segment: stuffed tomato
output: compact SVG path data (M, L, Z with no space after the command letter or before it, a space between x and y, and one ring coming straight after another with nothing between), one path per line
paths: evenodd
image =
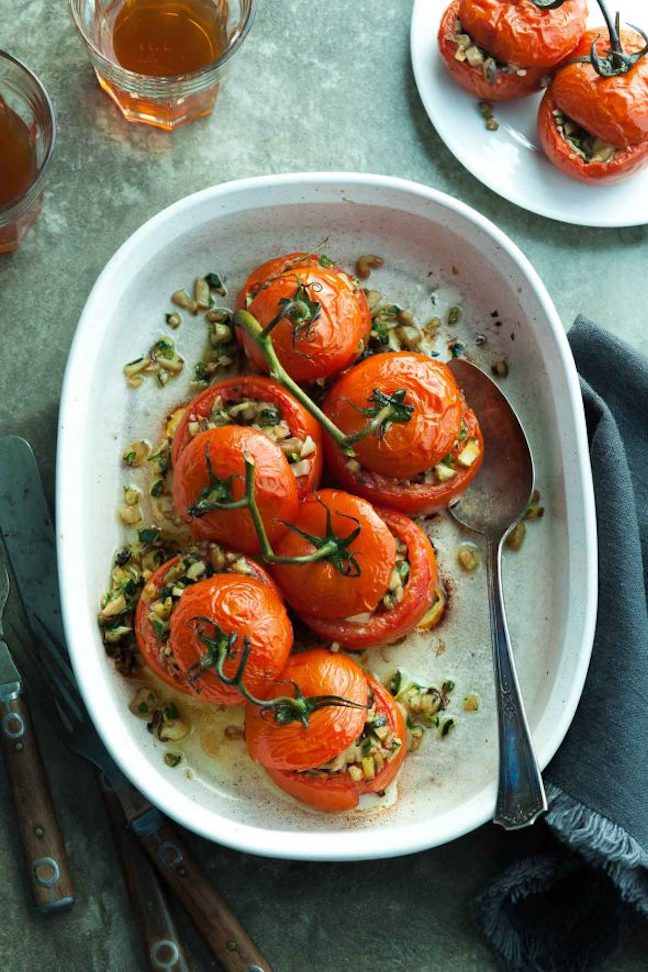
M433 512L446 507L468 486L477 473L483 460L484 442L477 418L467 405L452 373L445 364L416 353L403 352L377 355L348 370L330 390L323 405L325 413L348 437L367 427L367 420L377 423L370 433L353 444L353 457L325 434L324 446L328 469L337 484L378 504L388 506L411 515Z
M263 328L272 328L273 345L278 358L290 377L299 382L308 382L327 377L343 369L360 355L368 342L371 330L371 315L365 294L353 277L324 257L314 254L295 253L266 262L252 272L240 294L238 306L250 312ZM249 333L240 335L246 353L255 367L267 371L266 359Z
M245 673L247 688L258 693L267 692L268 684L278 677L288 658L292 645L292 627L276 585L259 565L242 555L226 553L217 545L203 544L194 553L170 559L151 576L140 594L135 613L135 631L138 648L145 663L157 677L181 692L210 703L239 704L245 700L238 689L219 678L217 668L220 663L224 674L228 679L236 673L244 649L250 650ZM223 658L218 657L222 645Z
M300 618L321 637L338 642L349 649L358 650L390 644L400 639L421 621L437 598L438 579L435 556L429 539L419 526L407 517L390 510L375 509L363 499L337 490L321 490L301 503L295 521L276 546L277 561L271 570L272 574L289 604ZM328 557L320 557L326 544L330 550Z
M255 496L268 538L273 541L285 532L286 524L296 515L299 499L297 481L280 446L262 433L248 427L226 425L198 433L181 451L174 471L173 494L177 512L187 523L195 539L216 541L248 553L257 553L261 547L249 509L237 505L245 498L245 457L252 459L255 469Z
M538 125L541 144L550 161L564 173L582 182L612 184L626 178L648 163L648 61L645 56L637 56L645 49L644 38L634 31L623 30L605 42L598 40L603 29L587 31L574 54L582 60L564 66L556 73L539 109ZM598 58L607 58L614 69L613 47L619 48L623 56L638 57L633 66L616 74L600 75L595 68Z
M549 72L574 50L584 32L587 12L587 0L563 0L550 6L529 0L454 0L443 14L438 34L438 44L446 68L458 84L479 98L495 101L507 101L529 94L541 88Z
M266 377L255 375L243 375L216 382L190 402L175 432L172 448L172 462L175 467L182 452L195 436L201 432L227 425L245 426L264 434L278 445L286 457L297 482L300 497L319 486L323 465L320 427L318 423L300 403L281 384Z
M282 678L305 696L331 697L354 703L355 707L332 705L311 714L308 726L294 722L288 725L278 725L263 717L262 711L249 704L246 709L245 732L250 755L261 764L275 784L300 801L324 811L341 811L356 808L363 794L382 793L394 779L404 760L406 749L406 731L403 716L396 702L380 684L346 656L316 649L293 656L285 667ZM285 685L272 686L269 698L284 692Z

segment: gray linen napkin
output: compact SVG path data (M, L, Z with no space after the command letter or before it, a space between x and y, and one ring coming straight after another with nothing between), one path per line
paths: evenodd
M581 702L564 742L545 773L549 806L544 822L547 837L541 852L510 865L473 903L473 916L486 939L510 972L583 972L601 965L621 943L626 922L632 914L648 915L648 360L583 317L578 317L568 337L581 378L595 490L599 538L599 611L592 658Z

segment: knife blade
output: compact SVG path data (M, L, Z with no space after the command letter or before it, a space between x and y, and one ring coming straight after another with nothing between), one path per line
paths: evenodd
M271 972L271 967L186 848L175 828L128 780L115 763L90 722L82 700L78 698L76 720L80 722L79 731L69 731L68 745L74 751L88 759L104 772L121 804L131 831L139 840L159 874L177 895L202 932L227 972ZM18 436L0 437L0 469L11 469L13 494L22 497L19 516L14 502L0 486L0 531L4 537L34 638L53 659L59 651L58 664L67 670L68 662L60 658L66 644L59 603L55 554L55 537L35 458L29 444ZM29 557L23 562L24 545L29 547ZM65 678L74 678L70 669Z
M3 617L10 590L8 570L4 561L4 548L0 544L0 703L11 701L21 694L22 688L21 677L15 665L7 644L4 640Z
M18 825L33 901L39 911L46 912L68 908L74 901L74 892L64 845L53 804L49 786L26 700L22 694L22 678L14 662L7 644L3 639L3 614L9 595L10 583L4 545L0 539L0 745L15 806Z
M31 629L35 634L34 617L41 617L55 636L65 645L65 639L60 608L54 529L43 493L35 458L28 442L17 436L4 436L0 440L0 532L4 540L22 601Z

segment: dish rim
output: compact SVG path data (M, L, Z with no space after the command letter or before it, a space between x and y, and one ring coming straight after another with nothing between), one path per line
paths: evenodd
M438 190L406 179L373 174L340 172L306 172L260 176L227 182L187 195L150 218L122 244L101 272L84 306L70 350L61 393L56 478L57 548L62 615L73 668L93 723L116 763L144 794L168 816L202 836L242 852L284 859L321 861L374 859L403 855L443 844L473 830L492 818L497 786L495 780L461 804L461 820L430 835L428 823L404 824L375 840L371 828L323 833L307 829L279 830L238 823L192 801L177 783L163 780L140 748L126 737L126 708L122 717L122 748L113 722L114 708L90 677L94 653L80 650L85 638L79 636L88 620L87 606L78 595L78 559L69 535L75 521L80 479L71 488L67 471L78 457L77 434L81 419L75 407L75 379L84 365L84 347L89 331L96 342L103 302L102 294L116 274L148 237L188 208L257 189L307 188L392 190L433 202L486 232L505 251L534 294L549 327L567 380L566 389L577 437L573 445L580 474L586 547L587 581L582 644L572 684L549 740L538 754L541 767L545 767L561 743L572 720L581 695L590 660L597 606L597 556L594 496L583 407L576 369L563 327L546 288L531 263L512 240L478 211ZM95 658L96 675L101 659ZM335 847L344 844L344 853Z
M410 24L410 59L418 94L428 120L443 143L463 168L489 190L522 210L562 224L603 229L615 228L619 229L644 225L648 218L645 212L631 218L625 217L620 221L612 216L608 219L594 216L589 217L587 213L596 211L595 205L590 205L578 218L567 215L560 215L539 204L528 205L512 192L508 192L485 181L478 168L471 161L472 156L466 156L460 141L444 126L443 134L437 126L438 113L431 107L432 101L428 92L428 86L424 81L424 59L419 55L425 33L419 29L419 20L423 15L424 6L429 5L429 0L414 0ZM565 191L569 191L570 185L575 182L569 176L562 174L565 181ZM597 185L589 188L605 191L615 186ZM434 33L434 48L435 56L439 56L436 41L437 24ZM648 166L643 172L648 182ZM472 98L468 92L463 92L467 98ZM451 0L443 0L446 6ZM474 96L473 100L476 104L478 99ZM437 1L441 8L441 0Z

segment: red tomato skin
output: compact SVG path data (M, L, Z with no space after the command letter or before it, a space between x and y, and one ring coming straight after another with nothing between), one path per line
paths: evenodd
M346 459L328 436L323 437L326 467L335 484L350 493L363 497L379 507L385 506L412 516L426 515L446 509L450 503L468 487L479 471L483 462L484 450L484 439L476 417L464 402L463 421L467 424L470 438L476 438L480 446L480 456L472 465L447 484L435 484L415 483L387 477L361 470L357 473L349 472Z
M187 682L183 673L165 665L159 653L160 642L149 620L149 603L156 598L147 598L140 594L135 611L134 622L136 639L139 652L148 668L161 680L172 687L191 696L195 696L195 691ZM180 555L171 558L156 570L148 580L145 589L151 586L159 589L165 586L165 578L169 571L178 563ZM254 561L244 557L243 559L251 576L272 589L276 596L280 596L275 584L263 568Z
M245 398L271 402L278 408L289 427L292 435L304 440L309 435L315 444L315 451L309 456L310 470L306 475L296 478L300 498L316 489L320 482L323 464L322 438L320 425L283 386L268 377L253 375L241 375L212 384L189 403L174 435L172 447L172 465L176 467L180 454L191 440L188 429L189 423L199 417L206 417L210 414L213 401L219 394L228 405Z
M257 553L260 549L258 538L248 509L211 511L200 517L191 517L189 510L197 501L200 490L208 485L205 450L208 449L214 474L224 480L232 476L232 500L240 500L244 495L244 454L250 454L255 460L255 495L271 544L285 532L284 520L291 521L296 513L299 500L296 480L284 455L278 445L256 430L240 426L225 426L198 433L181 453L174 472L173 497L177 511L188 523L193 537L198 540L212 540L249 553Z
M466 33L470 35L477 44L502 63L521 68L539 69L545 73L569 55L576 47L584 33L587 15L587 0L567 0L561 7L554 9L540 9L529 0L459 0L458 17Z
M256 697L265 695L270 684L278 678L288 659L292 645L292 629L284 604L274 588L255 578L232 574L218 574L189 587L179 600L170 620L169 645L176 662L187 674L207 650L187 623L194 617L201 616L212 618L227 634L234 632L239 635L234 656L226 661L223 667L224 673L230 677L236 673L242 650L242 643L245 638L252 646L244 678L246 689ZM192 693L203 701L231 705L244 703L244 698L236 687L223 684L215 673L207 672L192 686Z
M648 58L644 57L626 74L610 78L601 78L590 64L580 63L566 65L556 72L551 84L552 94L558 108L593 135L621 149L641 145L648 140ZM588 55L596 37L601 36L596 52L603 54L609 51L606 28L602 27L586 32L572 57ZM630 53L643 49L644 41L635 31L622 29L621 33L624 49Z
M269 687L265 697L270 698L291 694L290 683L294 682L305 696L334 695L355 703L360 707L324 707L311 714L308 728L297 722L279 726L256 707L248 704L246 708L245 727L246 740L251 757L268 769L283 770L303 770L324 764L346 749L361 733L366 720L368 689L366 674L355 661L347 656L320 649L312 649L291 656L282 672L280 681Z
M343 576L331 562L271 566L271 574L296 614L311 613L315 604L319 617L332 619L348 617L373 610L387 591L392 569L395 562L395 541L387 526L372 506L363 499L332 489L324 489L302 501L292 524L314 536L324 536L326 512L322 504L331 511L333 527L339 536L347 536L356 529L358 519L362 528L360 534L348 549L359 562L360 576ZM279 540L274 552L281 556L300 556L313 550L313 546L289 529Z
M371 394L375 388L388 395L402 389L406 390L405 403L415 406L409 422L393 424L381 438L371 434L353 446L359 462L367 469L385 476L409 478L435 465L449 452L459 430L462 411L462 395L454 377L447 365L422 354L407 351L374 355L346 371L329 391L323 404L324 413L347 435L359 432L370 419L358 410L372 405Z
M407 544L410 572L403 600L393 609L375 615L370 621L358 624L344 620L324 620L303 615L302 620L317 634L329 641L339 642L347 650L360 650L385 646L394 643L411 631L424 616L433 600L438 584L437 564L433 548L427 536L419 526L407 516L385 507L378 507L377 512L396 537Z
M267 768L266 771L275 784L298 800L323 811L334 812L353 810L357 807L361 796L368 793L381 792L393 781L402 766L406 753L406 731L403 716L397 704L382 685L368 674L367 681L374 694L378 709L387 715L390 728L403 742L398 752L372 780L353 781L345 773L334 774L329 779L318 777L307 777L303 773Z
M331 376L348 365L360 355L367 343L371 329L371 315L365 294L355 283L352 277L336 266L322 267L317 259L310 257L282 273L284 267L301 254L292 254L266 262L251 274L239 297L238 308L246 307L248 295L254 296L247 309L264 327L277 316L280 299L293 296L298 283L309 285L311 294L321 303L321 312L308 332L294 341L292 324L285 318L274 328L272 335L275 352L289 375L298 382L308 382ZM267 372L267 364L256 343L244 332L240 333L243 346L253 366Z
M557 108L551 85L545 94L540 105L538 117L538 128L541 145L549 160L563 173L586 184L601 183L611 185L622 181L644 168L648 163L648 138L643 143L624 149L620 149L613 160L606 162L587 162L572 152L568 143L560 134L555 124L553 112Z
M510 73L498 70L496 84L491 84L485 77L481 65L472 66L466 61L459 61L454 57L457 47L452 38L455 32L454 23L458 18L459 0L453 0L443 16L438 33L438 43L443 62L454 81L471 94L480 99L495 102L510 101L533 93L541 89L541 81L546 74L546 70L542 68L528 68L525 75L521 76L514 72Z

